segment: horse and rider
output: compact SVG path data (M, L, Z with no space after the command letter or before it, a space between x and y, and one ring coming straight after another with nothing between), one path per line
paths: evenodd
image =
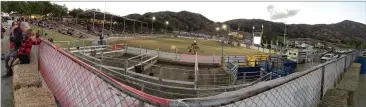
M197 50L198 52L200 48L199 47L196 42L196 40L193 41L195 42L190 45L192 46L188 46L189 51L188 52L193 55L196 54Z

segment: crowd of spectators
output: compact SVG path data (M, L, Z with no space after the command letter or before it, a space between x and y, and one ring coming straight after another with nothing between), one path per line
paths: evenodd
M26 23L24 19L19 19L15 20L12 20L12 26L7 29L8 33L2 33L2 36L9 36L9 45L10 49L7 55L3 55L5 56L4 61L5 59L5 66L7 70L7 71L6 75L2 76L5 77L12 76L13 72L12 71L12 66L16 65L15 64L14 61L19 58L19 64L29 64L30 62L30 52L32 48L32 45L36 45L42 42L42 40L38 37L42 35L43 34L38 33L36 34L31 28L27 22ZM2 30L6 30L6 29L2 29Z

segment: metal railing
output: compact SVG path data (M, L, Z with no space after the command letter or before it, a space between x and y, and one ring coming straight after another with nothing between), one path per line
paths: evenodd
M213 96L201 98L189 98L181 100L185 105L174 103L173 106L179 106L186 107L185 104L190 107L203 106L203 107L210 106L215 106L238 107L271 107L275 106L286 107L311 107L315 106L319 103L326 91L332 87L334 87L338 79L352 63L358 55L358 52L354 52L338 59L321 64L313 67L305 71L301 72L297 72L284 77L269 81L262 82L246 87L242 89L221 94Z
M356 53L349 54L336 60L325 63L311 68L303 72L298 72L284 77L262 82L264 80L269 79L276 74L269 73L262 77L262 79L246 84L235 85L224 87L205 89L200 89L176 87L169 86L168 84L159 84L152 82L131 77L123 74L119 77L112 78L108 71L119 72L117 71L102 67L99 70L80 60L63 50L54 46L47 42L42 42L39 48L39 61L41 73L47 84L54 94L57 100L64 106L179 106L183 107L216 106L236 106L240 107L247 106L263 107L280 106L313 106L317 104L326 90L334 86L339 77L352 62L358 54ZM187 97L195 97L200 96L196 93L205 94L205 92L216 93L207 95L210 97L176 99L168 99L156 97L157 94L165 93ZM181 93L164 91L168 88L186 92ZM156 90L156 94L151 92ZM189 91L194 91L193 93Z

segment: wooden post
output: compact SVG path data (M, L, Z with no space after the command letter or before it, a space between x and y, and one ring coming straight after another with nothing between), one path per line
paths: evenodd
M140 51L140 56L142 53L142 49L141 44L139 49Z

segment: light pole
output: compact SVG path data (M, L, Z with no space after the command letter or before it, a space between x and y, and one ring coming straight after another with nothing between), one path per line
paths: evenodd
M255 28L256 27L252 26L252 35L253 33L252 42L253 47L254 45L254 32Z
M222 50L221 55L221 63L224 64L224 52L223 48L224 44L224 38L226 37L222 36L221 40L222 38L221 45ZM222 24L222 29L225 31L227 27L225 24L223 26ZM224 34L225 34L225 33L224 32Z
M221 29L218 27L216 27L216 37L218 37L218 31Z
M165 34L166 36L167 27L169 23L167 20L165 23L166 25Z
M155 19L155 16L153 16L152 19L152 34L154 30L153 27L153 23Z
M287 39L285 39L287 31L286 33L286 23L285 25L284 34L284 38L283 45L286 46L285 44L287 42L285 40Z

